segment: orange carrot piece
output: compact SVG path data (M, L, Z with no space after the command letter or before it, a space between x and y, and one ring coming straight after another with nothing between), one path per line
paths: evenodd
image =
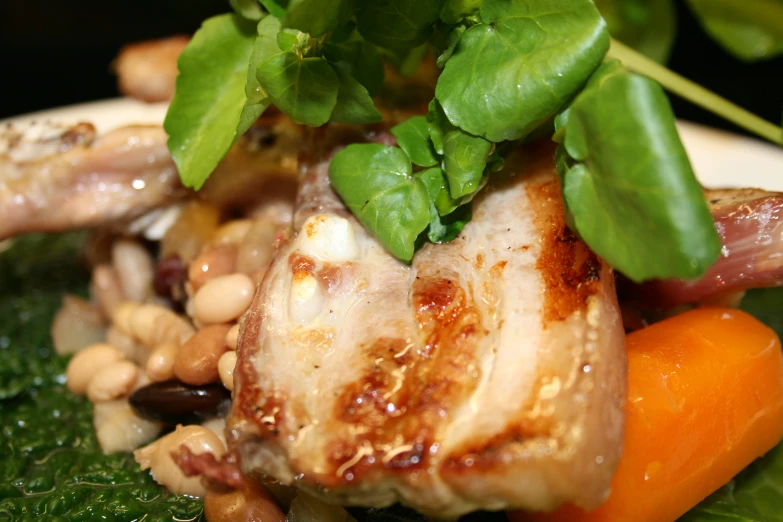
M509 512L511 522L672 522L780 441L783 436L783 356L780 341L774 332L743 311L718 308L701 308L678 315L627 336L629 392L624 453L612 483L612 493L605 504L591 513L570 505L548 514Z

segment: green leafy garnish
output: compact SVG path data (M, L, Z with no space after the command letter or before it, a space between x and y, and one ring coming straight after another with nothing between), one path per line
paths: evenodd
M425 43L433 31L432 24L438 20L441 7L441 0L373 0L360 2L360 7L357 13L357 23L359 32L366 40L384 48L395 51L408 51Z
M392 115L395 102L407 107L430 106L426 120L418 115L391 129L401 147L378 157L376 167L398 174L393 190L383 184L389 177L359 170L374 153L353 151L364 162L334 161L329 173L350 209L393 254L408 262L424 237L436 242L452 239L470 214L465 205L481 190L519 141L530 142L552 134L552 122L559 113L556 141L566 141L556 154L569 226L605 259L634 280L661 277L698 278L716 257L717 240L674 126L674 117L657 83L767 139L783 145L783 130L661 66L671 47L675 22L671 0L582 0L258 0L271 15L266 17L252 0L230 0L240 16L224 16L209 20L183 54L178 90L166 121L172 152L185 185L199 187L234 141L272 103L295 122L317 127L330 122L365 124L383 121L372 97L380 94ZM751 0L742 6L728 0L688 0L708 25L742 34L735 43L766 57L779 52L779 0ZM426 56L434 57L441 71L435 85L435 99L421 99L421 82L411 94L398 79L384 87L384 59L404 77L413 75ZM425 199L421 168L433 168L443 183ZM597 77L593 73L608 56L648 79L604 66ZM382 223L381 213L405 218ZM255 33L245 19L259 20ZM609 31L629 45L609 39Z
M164 127L169 136L168 146L179 171L183 184L188 187L200 188L239 135L262 113L266 106L262 101L253 103L248 100L245 89L248 78L248 69L256 35L255 25L235 15L221 15L209 19L205 22L179 57L178 64L180 73L177 79L176 92L164 122Z
M706 31L727 50L740 59L748 61L767 59L783 54L783 3L779 0L688 0L689 5L700 20Z
M607 23L609 31L613 37L621 41L657 62L664 63L668 60L674 41L676 25L675 18L675 8L672 0L595 0L596 5Z
M432 139L436 151L444 156L443 167L449 183L451 196L456 199L471 195L479 189L484 178L484 172L492 147L492 143L480 137L472 135L451 124L437 101L432 101L427 118Z
M327 122L336 104L340 84L337 75L325 59L320 57L305 58L292 51L280 53L269 58L260 63L257 70L257 77L261 86L268 94L271 101L275 106L289 115L293 122L317 127Z
M407 154L412 162L416 165L424 167L431 167L438 163L429 134L429 127L426 117L422 116L415 116L396 126L391 129L391 133L397 138L397 143Z
M604 22L591 0L529 0L522 2L507 0L487 0L480 11L482 23L469 28L463 35L437 82L436 95L450 121L467 132L496 142L521 138L552 116L586 80L604 56L609 46L609 38Z
M339 87L337 100L331 115L330 121L342 123L357 124L375 123L382 121L382 114L376 109L367 89L349 73L340 67L332 66L339 80Z
M319 37L326 33L335 29L340 25L348 20L353 13L354 7L354 0L290 0L283 21L283 26L294 28L309 34L314 37Z
M334 156L329 167L330 182L350 210L369 231L396 257L409 262L413 256L416 239L429 223L429 200L426 188L420 179L413 177L410 159L401 149L377 144L351 144Z
M685 151L679 140L668 100L659 85L649 79L630 73L614 60L601 66L558 123L564 133L561 144L571 161L558 161L563 185L563 195L577 231L598 255L635 281L657 278L695 278L702 275L720 253L720 242L700 187L694 176Z
M434 243L448 242L457 237L464 227L472 219L471 207L470 203L458 206L458 202L450 197L447 183L444 173L439 167L434 167L415 174L425 185L429 198L429 209L430 221L427 231L427 238Z
M265 14L258 0L229 0L230 4L236 13L244 18L254 21L258 21L262 19Z

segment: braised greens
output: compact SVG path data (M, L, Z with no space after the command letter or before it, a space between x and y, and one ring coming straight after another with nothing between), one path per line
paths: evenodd
M258 8L247 1L232 0L236 13L207 20L182 55L176 94L166 119L170 148L185 184L198 188L244 129L271 103L302 125L319 126L331 121L356 124L379 123L383 118L372 97L383 93L384 59L404 74L414 74L420 61L431 51L440 72L426 119L418 115L392 129L400 148L366 144L348 147L334 157L330 170L331 183L359 220L393 255L408 262L425 239L435 242L452 240L471 216L468 206L519 139L528 141L552 134L552 119L559 113L556 140L565 142L557 154L570 225L593 249L631 279L639 281L655 277L699 278L720 252L717 237L674 126L674 117L657 83L617 68L595 70L610 55L635 72L653 77L663 85L776 142L783 143L783 131L698 88L628 47L610 41L609 32L652 58L663 62L670 49L674 25L671 0L502 0L259 0L268 14L258 22ZM728 0L689 0L711 27L753 23L761 33L745 32L747 48L758 50L763 39L765 56L777 52L779 1L751 0L747 12ZM742 9L742 16L725 15Z

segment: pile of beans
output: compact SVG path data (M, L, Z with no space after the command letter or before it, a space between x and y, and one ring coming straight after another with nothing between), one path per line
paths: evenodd
M230 406L240 320L252 302L256 287L271 260L277 236L285 231L291 216L284 206L258 211L244 219L222 220L220 210L196 201L185 207L159 244L134 237L98 233L89 250L93 265L90 301L67 295L51 331L58 352L74 354L66 370L66 386L71 393L86 396L94 405L94 424L98 440L105 453L132 452L142 469L149 469L154 479L176 493L203 496L206 491L198 478L186 478L171 458L171 451L184 444L195 453L209 452L219 459L226 451L223 420Z

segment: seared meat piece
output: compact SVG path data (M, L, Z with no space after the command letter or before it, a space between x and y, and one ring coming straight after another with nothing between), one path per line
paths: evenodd
M639 285L627 284L623 289L624 294L645 306L665 308L712 299L753 288L779 286L783 284L783 194L753 189L706 190L705 192L723 247L721 256L700 280L693 281L671 280L649 282Z
M172 37L129 44L122 48L114 62L113 67L118 77L118 89L123 94L147 102L160 102L170 100L174 95L176 79L178 73L177 62L178 56L191 39L185 35Z
M193 192L182 187L173 161L166 146L167 136L160 126L130 126L117 129L97 138L92 125L83 123L72 127L62 127L49 124L33 124L30 128L7 127L0 130L0 239L31 231L58 231L130 219L185 197L195 197ZM297 152L300 146L301 130L284 117L277 115L260 122L239 139L197 196L220 206L250 206L259 204L264 197L287 199L297 167Z
M381 506L401 501L425 513L447 518L478 509L524 508L548 510L566 501L593 508L605 499L622 446L625 381L624 337L610 268L587 249L566 227L550 147L523 150L474 202L474 219L453 243L425 246L409 267L394 259L359 225L328 186L327 160L307 168L301 183L292 239L279 250L244 320L235 373L234 401L228 427L229 443L247 477L267 474L340 503Z

